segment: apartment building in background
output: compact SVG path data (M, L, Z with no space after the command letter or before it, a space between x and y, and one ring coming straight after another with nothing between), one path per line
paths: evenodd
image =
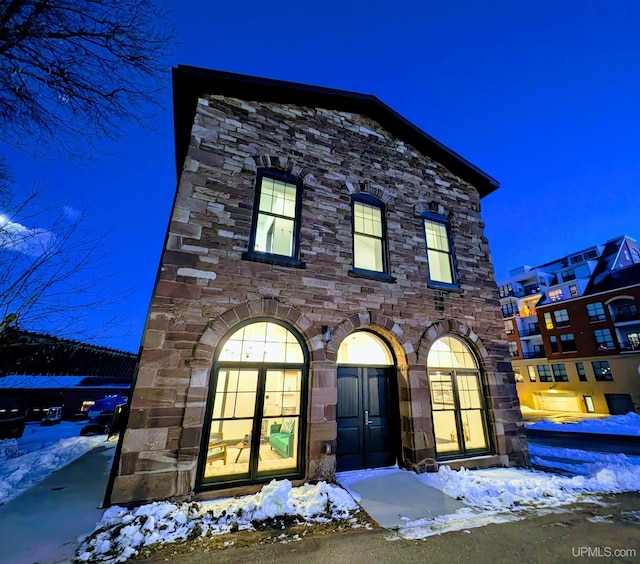
M621 236L536 267L524 266L511 270L509 278L498 282L502 313L520 401L524 408L564 412L619 414L640 410L640 248L635 240L627 236Z

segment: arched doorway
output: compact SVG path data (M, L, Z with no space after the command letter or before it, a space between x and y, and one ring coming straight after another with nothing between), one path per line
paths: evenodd
M434 342L429 351L427 362L431 398L436 454L439 460L486 453L491 450L487 427L485 403L478 364L469 347L460 339L450 336L444 336Z
M307 355L300 338L290 329L274 321L259 321L245 325L223 340L217 351L217 358L212 374L207 412L207 421L200 461L200 485L231 481L252 482L279 476L293 476L301 474L303 466L304 413L306 408Z
M397 458L399 442L397 438L398 405L395 360L387 344L375 334L365 331L357 331L346 337L340 345L337 359L338 365L337 378L338 394L336 418L337 422L337 470L342 471L386 466L394 464Z

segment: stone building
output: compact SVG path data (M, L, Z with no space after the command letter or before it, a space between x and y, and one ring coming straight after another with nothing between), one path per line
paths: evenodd
M480 212L480 199L498 188L498 183L372 96L181 66L173 72L175 134L178 187L145 331L127 431L121 440L110 492L110 503L130 503L167 498L203 498L255 491L272 478L288 478L295 484L311 480L332 480L336 471L397 464L419 472L436 470L440 464L468 467L525 465L528 461L518 400L503 329L497 289Z

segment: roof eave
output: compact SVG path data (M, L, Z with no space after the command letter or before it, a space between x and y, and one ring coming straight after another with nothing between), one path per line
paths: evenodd
M204 94L222 95L246 100L296 104L311 107L318 107L367 115L397 136L474 186L482 198L499 188L499 182L489 175L429 135L374 96L347 91L206 69L183 65L172 68L173 87L174 131L177 174L179 179L187 152L191 130L197 106L197 99Z

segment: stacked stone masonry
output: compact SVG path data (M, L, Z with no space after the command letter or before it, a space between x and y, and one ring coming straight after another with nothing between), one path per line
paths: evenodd
M199 98L188 154L185 160L145 333L138 376L111 502L119 503L168 498L187 498L194 493L210 376L216 345L238 323L256 317L276 318L299 330L310 353L305 479L333 479L335 456L321 451L322 444L336 442L336 352L343 338L358 329L367 328L383 337L397 357L402 466L419 471L437 470L426 365L430 344L445 334L458 335L472 348L480 361L488 408L489 428L496 454L494 462L505 466L528 464L519 406L503 330L494 275L480 213L480 196L475 188L391 134L372 119L354 113L212 96ZM300 253L305 269L241 260L248 249L257 172L261 166L291 173L303 180ZM351 195L360 192L376 196L386 204L389 270L396 283L348 276L352 266ZM432 210L449 218L460 286L452 291L429 287L424 235L420 213ZM330 343L322 342L321 328L327 324L334 333Z

